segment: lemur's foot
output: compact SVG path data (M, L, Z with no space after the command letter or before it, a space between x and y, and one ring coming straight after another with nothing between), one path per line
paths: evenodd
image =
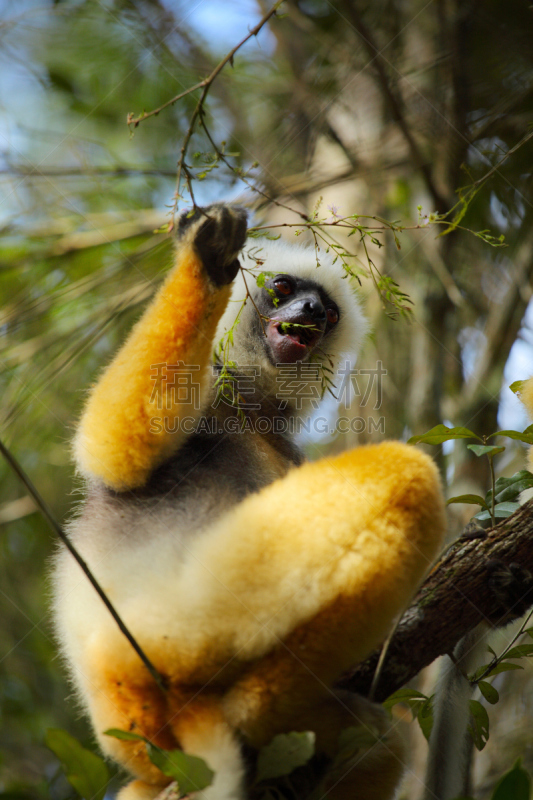
M533 577L530 571L518 564L513 562L508 565L498 559L491 559L488 563L489 576L488 583L494 593L495 599L494 611L490 616L490 620L493 624L504 625L522 616L533 604Z
M191 212L184 212L179 219L178 230L178 236L190 236L193 244L200 256L209 278L217 286L222 286L231 282L235 277L239 268L239 262L237 257L246 240L247 222L247 213L244 209L220 204L214 204L205 208L197 207Z

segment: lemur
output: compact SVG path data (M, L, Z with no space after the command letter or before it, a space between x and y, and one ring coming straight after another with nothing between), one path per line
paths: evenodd
M392 797L402 772L402 740L378 707L361 698L331 689L341 672L361 661L384 640L396 615L407 605L440 548L445 525L440 478L431 458L397 441L365 446L308 464L296 443L290 423L310 417L311 404L312 372L319 364L335 373L341 361L358 353L368 325L341 266L325 252L275 241L250 240L246 253L246 213L237 207L215 205L180 216L175 263L162 287L89 394L75 437L75 459L86 484L86 501L70 528L70 536L140 645L166 680L168 690L160 690L71 557L62 549L56 560L54 612L58 636L71 676L103 751L124 766L135 779L119 793L120 800L151 800L171 781L149 761L144 743L107 737L103 732L110 727L137 732L164 749L178 748L203 758L216 773L212 785L194 795L202 800L242 800L246 795L243 747L259 749L280 732L314 730L318 752L334 758L341 730L358 725L376 732L376 740L323 779L322 795L332 799L385 800ZM213 362L213 348L222 338L225 356Z

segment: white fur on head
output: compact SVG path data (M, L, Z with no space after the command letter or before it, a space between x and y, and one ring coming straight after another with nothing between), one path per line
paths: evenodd
M333 361L335 370L342 361L348 361L353 364L368 331L369 327L353 288L339 260L334 264L331 254L304 245L288 243L280 240L254 239L248 241L240 257L241 264L245 269L245 280L253 298L260 292L255 279L261 273L286 274L314 281L322 286L339 308L340 316L337 326L328 335L325 349ZM257 359L254 363L264 365L264 353L259 342L253 343L247 335L251 328L252 315L258 314L249 300L242 310L239 323L234 332L235 344L231 352L231 359L240 364L250 363L250 353L256 355ZM243 276L240 271L234 283L231 300L219 324L217 343L232 326L246 296L246 288Z

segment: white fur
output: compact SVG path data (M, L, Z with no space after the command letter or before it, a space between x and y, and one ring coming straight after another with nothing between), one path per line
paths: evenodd
M341 540L345 527L352 524L343 517L335 522L314 512L312 523L303 527L298 559L290 556L296 546L297 532L291 535L286 553L281 542L279 552L269 538L272 526L255 507L257 494L242 502L237 511L226 508L222 487L218 520L199 533L204 524L193 495L189 509L178 514L172 504L161 501L155 512L148 506L109 507L71 523L70 532L75 544L136 638L151 652L151 645L168 639L172 658L174 642L191 666L211 641L221 642L222 660L227 652L250 660L261 656L296 626L312 617L339 593L339 587L363 559L359 549L347 550L343 539L337 553L344 566L342 570L329 551L329 539L321 534L331 524ZM333 370L342 359L353 362L369 327L341 263L324 253L313 249L277 241L252 240L240 260L246 271L236 279L231 301L219 325L218 339L231 327L247 293L244 279L253 295L260 293L254 278L261 272L285 273L319 282L339 307L340 321L327 337L325 350L333 355ZM89 709L101 691L98 673L90 668L94 653L109 652L127 668L138 669L138 658L81 571L68 552L62 550L55 563L55 618L58 637L81 700ZM242 796L243 770L239 746L230 729L221 723L200 741L183 742L184 749L203 757L217 774L213 786L196 795L198 800L236 800ZM242 323L237 326L230 358L241 364L260 364L271 384L276 369L267 360L261 339L250 337L253 303L247 302L242 312ZM277 495L280 530L290 530L292 504L296 496L306 508L305 493L293 472L294 485L284 483L287 496L281 503ZM263 534L270 561L252 564ZM314 537L327 548L325 556L317 555L308 541ZM271 561L277 577L277 591L273 594L270 576ZM249 254L250 250L264 262L259 264ZM282 510L286 509L290 518L284 523ZM94 724L104 746L101 730Z
M369 325L361 308L350 278L343 269L340 258L334 264L331 254L308 246L288 243L280 240L255 239L248 241L240 258L241 264L245 269L245 279L240 271L234 283L231 300L218 326L217 341L231 328L247 294L246 285L254 298L261 291L256 284L256 277L262 272L287 274L315 281L322 286L339 307L340 317L337 327L328 334L326 352L334 354L335 368L344 360L353 363L369 330ZM240 359L244 346L249 357L251 344L248 337L245 342L241 342L242 332L250 330L249 323L250 315L257 313L249 300L241 312L240 321L234 332L235 343L231 357L238 363L245 364ZM257 341L255 352L257 364L264 364L264 355Z
M215 774L212 784L202 791L193 793L195 800L241 800L244 796L243 790L244 770L240 744L228 728L221 726L210 731L206 731L201 741L195 742L190 749L195 751L195 755L203 758Z

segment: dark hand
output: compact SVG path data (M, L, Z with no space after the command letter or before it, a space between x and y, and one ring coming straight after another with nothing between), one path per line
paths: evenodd
M199 254L210 280L218 287L228 284L235 278L239 268L238 254L245 243L247 227L247 212L239 207L220 204L214 204L205 208L197 207L191 212L184 212L179 219L178 228L178 237L192 236L192 242Z

